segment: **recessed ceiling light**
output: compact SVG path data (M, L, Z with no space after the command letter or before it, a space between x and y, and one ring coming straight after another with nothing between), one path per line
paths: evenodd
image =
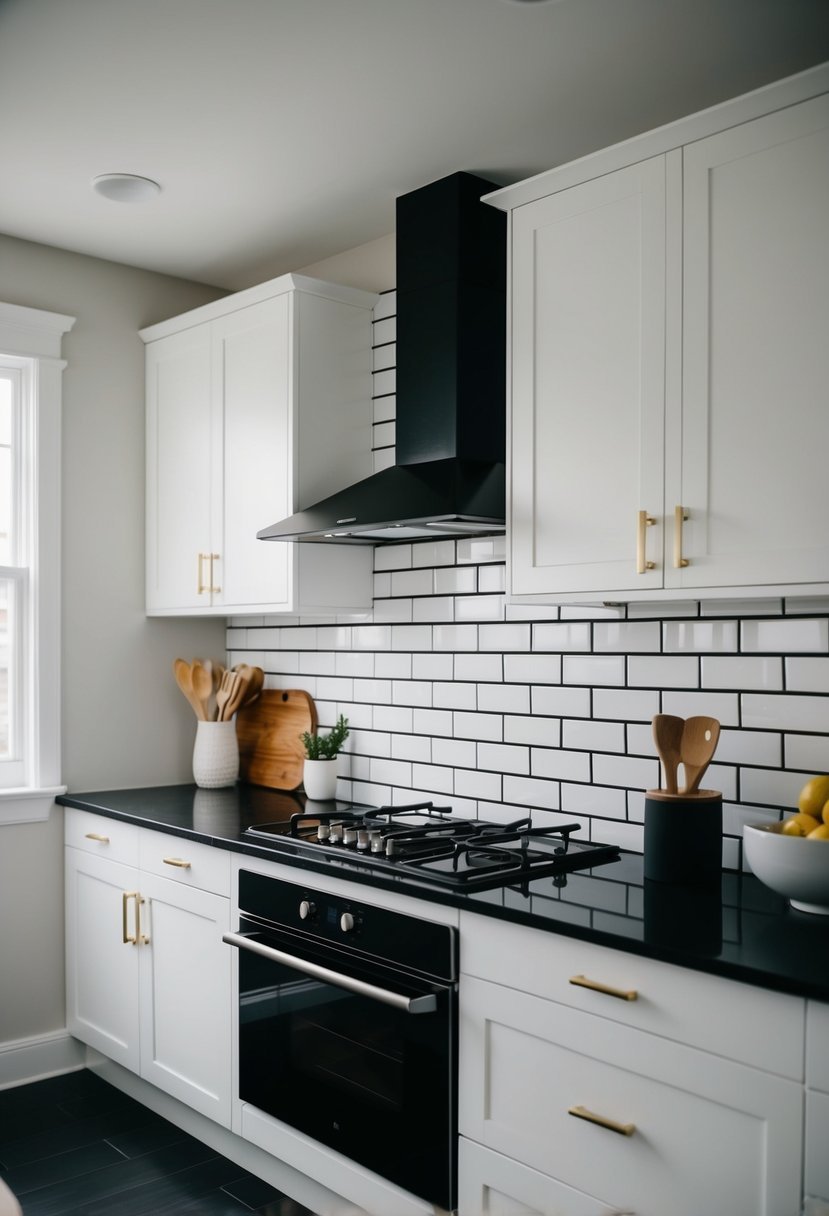
M137 175L122 173L110 173L97 176L92 180L93 189L104 197L113 201L127 203L143 202L157 195L161 190L160 184L151 179Z

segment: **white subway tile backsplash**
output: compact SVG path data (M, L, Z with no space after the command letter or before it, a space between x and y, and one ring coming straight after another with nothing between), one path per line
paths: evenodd
M738 626L736 621L700 620L696 621L668 621L663 624L663 650L667 653L680 653L685 652L736 653L738 649Z
M338 795L377 805L429 798L448 801L459 815L478 815L505 823L531 812L535 824L581 821L584 837L642 851L645 790L660 782L651 722L654 713L713 714L724 726L705 784L724 792L724 860L740 866L742 824L777 817L781 807L792 807L807 776L829 770L829 597L656 602L588 607L508 604L505 597L505 537L413 541L374 548L374 609L326 616L231 618L226 633L227 660L261 665L269 688L304 688L314 696L324 730L343 712L351 724ZM374 443L392 445L395 426L395 292L382 294L374 314ZM372 454L376 470L394 464L394 446L382 446ZM576 883L562 893L561 909L579 917Z
M581 719L583 720L565 720L562 724L562 747L579 750L621 753L625 751L625 729L623 724L618 722L605 722Z
M504 719L504 742L516 743L546 747L561 747L561 721L555 718L506 715Z
M659 699L659 692L622 689L596 689L593 694L593 716L600 719L608 719L628 722L651 721L653 716L660 712Z
M374 656L374 675L381 679L407 679L413 676L413 655L400 652L383 652Z
M789 734L784 737L784 753L785 767L810 771L815 774L829 773L829 739L824 735L805 735Z
M524 746L480 742L477 746L478 758L478 768L486 770L491 770L502 773L511 773L528 775L530 771L530 747Z
M477 710L477 687L474 683L458 682L438 682L433 685L433 703L436 708L446 708L470 710Z
M596 652L618 652L623 653L658 652L660 648L660 625L659 621L635 622L596 622L593 627L593 647Z
M629 686L637 687L668 688L695 688L699 686L699 661L696 657L675 655L630 655L627 664L627 682Z
M532 651L559 653L579 651L589 652L591 648L591 624L581 621L572 622L535 623L532 628Z
M702 675L702 688L774 691L783 689L783 663L780 657L768 658L749 656L706 656L701 659Z
M822 693L829 693L829 658L799 658L793 657L785 659L786 681L786 687L789 692L800 691Z
M503 678L503 660L500 654L459 653L454 658L454 679L459 680L466 680L480 682L496 682L500 684Z
M394 446L396 437L395 421L389 421L377 422L376 420L372 433L372 445L373 449L378 450Z
M801 652L827 652L829 648L829 618L782 618L773 620L754 620L741 622L741 643L743 651L760 652L794 653Z
M531 773L535 777L553 778L566 781L590 782L590 757L587 753L554 748L531 748Z
M455 599L455 620L460 621L484 621L488 622L502 620L504 616L504 595L490 595L478 594L474 596L465 597L461 596Z
M606 686L622 686L625 682L625 658L621 655L604 656L596 655L565 655L562 659L562 683L569 685L587 685L591 687Z
M447 567L434 569L434 589L437 594L458 595L471 594L477 592L478 572L476 567Z
M439 597L431 597L417 598L412 601L412 623L443 623L452 622L455 618L455 599L449 595Z

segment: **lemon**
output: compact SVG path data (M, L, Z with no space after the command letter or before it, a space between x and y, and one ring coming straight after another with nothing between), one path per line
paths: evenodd
M803 837L807 835L816 828L817 824L814 817L805 813L800 813L789 817L783 821L781 833L787 835Z
M807 834L807 838L811 840L829 840L829 823L822 823Z
M829 775L820 775L812 778L803 786L798 799L798 808L800 812L819 818L823 809L829 798Z
M824 824L829 824L829 800L827 800L823 807L822 813L822 817Z

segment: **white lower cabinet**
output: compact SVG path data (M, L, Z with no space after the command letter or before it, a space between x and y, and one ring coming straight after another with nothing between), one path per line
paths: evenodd
M231 961L221 935L229 929L228 895L192 886L187 876L199 866L187 858L200 850L216 854L209 846L188 844L168 857L172 878L89 851L116 847L115 834L123 825L101 818L99 832L67 834L66 871L67 1027L77 1038L218 1123L230 1127L231 1089ZM135 862L146 853L142 834L151 841L159 834L131 828L135 835ZM86 828L95 827L93 816L84 816ZM185 843L166 837L171 847Z
M829 1040L829 1005L813 1001L808 1006L807 1023L806 1092L805 1192L809 1197L821 1200L829 1207L829 1153L827 1149L827 1129L829 1125L829 1056L826 1051Z
M667 1034L659 1035L630 1024L629 1011L640 1007L644 1022L663 1005L673 968L667 967L661 991L657 964L649 988L637 991L635 1001L605 996L607 1004L627 1011L621 1020L612 1008L604 1016L499 982L499 949L489 952L492 979L462 973L460 1000L460 1215L535 1213L545 1216L584 1216L612 1212L651 1216L700 1216L701 1212L737 1216L795 1216L800 1211L803 1131L803 1078L775 1074L768 1066L750 1067L714 1050L701 1050ZM546 939L547 965L529 985L545 989L558 968L557 943L566 940L568 971L575 942L519 927L498 925L502 943L506 927L513 958L520 957L527 941ZM789 1035L802 1054L804 1001L782 997L790 1003ZM709 977L704 976L702 1007L715 1022L718 1002L725 1009L734 983L722 980L721 1002L711 1001ZM584 964L577 976L602 982L590 944L584 946ZM756 996L751 1020L763 1026L765 992L745 988ZM779 996L772 996L768 1033L779 1034ZM466 923L466 936L486 933L486 926ZM465 933L461 916L461 960Z

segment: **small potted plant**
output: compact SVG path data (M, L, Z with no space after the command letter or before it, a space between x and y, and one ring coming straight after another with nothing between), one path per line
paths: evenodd
M336 723L328 734L302 732L301 738L305 751L303 782L307 798L317 801L333 800L336 795L337 767L337 758L345 741L349 737L348 720L341 713Z

